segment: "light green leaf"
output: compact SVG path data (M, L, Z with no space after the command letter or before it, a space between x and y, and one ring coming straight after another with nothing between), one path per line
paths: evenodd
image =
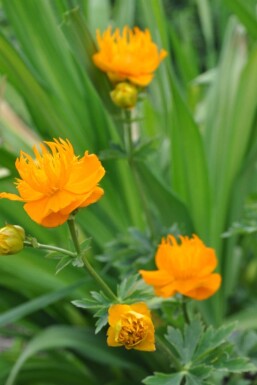
M256 39L257 37L257 19L253 12L250 12L250 10L245 1L239 0L225 0L224 2L229 8L231 10L236 14L239 19L244 25L252 37Z
M183 373L168 374L158 373L154 373L154 375L149 377L145 378L142 382L147 385L180 385L181 383L181 381L184 375Z

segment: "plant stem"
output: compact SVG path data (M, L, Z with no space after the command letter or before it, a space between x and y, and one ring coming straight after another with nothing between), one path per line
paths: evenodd
M28 241L24 241L24 245L28 247L31 247L42 249L59 252L66 255L73 257L76 257L77 254L68 250L61 248L56 246L43 244L38 243L37 242L36 247L30 242Z
M182 308L183 316L184 314L184 319L187 324L190 324L190 320L187 308L187 303L184 297L183 296L181 304Z
M111 289L95 270L89 262L85 253L81 253L81 251L75 227L75 223L74 218L72 215L68 221L68 224L73 243L76 250L76 255L82 259L84 266L88 272L103 290L106 294L107 296L116 301L117 301L117 297Z
M117 301L117 298L113 291L110 288L95 270L91 265L88 260L86 256L87 255L82 255L81 257L85 267L90 274L98 284L108 296L109 297L114 300Z
M174 367L177 371L181 371L183 367L182 366L178 359L161 338L157 335L155 335L157 345L158 345L161 350L162 350L165 355L169 357Z
M138 174L136 164L133 157L133 146L132 127L131 110L124 110L125 123L124 124L124 143L128 156L128 162L134 177L135 183L141 198L142 204L147 222L151 233L152 238L154 239L155 230L151 214L148 207L146 203L146 199L144 191L140 177Z
M68 225L71 236L76 252L78 256L81 256L81 251L80 246L77 235L75 225L74 215L71 215L69 219L68 220Z

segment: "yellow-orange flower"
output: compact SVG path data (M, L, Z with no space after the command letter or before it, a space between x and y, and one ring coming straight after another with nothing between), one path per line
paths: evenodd
M154 271L149 271L141 270L140 272L145 282L153 286L155 291L156 295L166 298L179 293L197 300L203 300L213 295L219 289L221 282L221 275L213 272L217 265L217 261L214 249L205 246L201 240L195 235L191 238L180 236L181 244L178 244L174 236L170 235L165 240L164 238L158 248L155 259L158 270Z
M75 155L72 145L68 140L55 139L51 143L47 141L40 145L41 149L41 154L36 147L33 148L35 159L26 153L21 151L20 155L15 164L20 176L16 181L16 185L19 195L7 193L0 193L0 198L5 198L25 202L24 208L31 219L43 226L48 227L55 227L64 223L75 209L87 206L97 201L103 194L103 189L97 186L98 182L104 177L105 171L96 155L86 152L82 158Z
M96 66L108 74L111 81L118 82L126 80L126 79L139 86L147 86L152 80L154 71L157 69L161 61L167 56L167 52L162 49L159 51L157 46L153 43L149 29L142 31L136 27L132 30L125 26L121 34L119 29L117 29L112 33L111 26L101 35L99 30L97 30L97 40L100 51L93 55L93 60Z
M125 346L126 349L134 349L144 351L154 351L155 349L154 327L151 318L150 312L145 303L137 303L132 305L122 304L118 304L112 305L109 309L109 314L108 321L110 326L107 332L108 337L107 340L107 345L114 347Z

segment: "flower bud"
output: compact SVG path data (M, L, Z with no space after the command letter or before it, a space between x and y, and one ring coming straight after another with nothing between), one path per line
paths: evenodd
M6 225L6 226L0 229L0 255L6 255L15 254L22 250L24 246L23 241L24 243L25 237L25 232L23 228L17 225Z
M122 83L118 83L114 90L110 93L113 102L118 106L122 108L129 109L134 107L137 101L138 94L138 90L137 87L129 83L125 82L120 82Z

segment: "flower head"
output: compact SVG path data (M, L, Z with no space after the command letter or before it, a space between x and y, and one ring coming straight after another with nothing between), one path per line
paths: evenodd
M46 227L55 227L64 223L75 209L87 206L98 201L103 194L103 190L97 185L104 175L105 171L96 155L86 152L82 158L75 155L72 145L68 140L54 139L54 141L41 143L41 154L36 147L33 147L35 158L22 151L17 159L15 164L20 176L16 181L16 185L19 195L7 193L0 193L0 198L5 198L25 202L24 208L28 215L36 222Z
M134 349L144 351L155 351L154 328L150 312L145 303L138 303L133 305L119 304L112 305L109 309L109 314L108 321L110 326L107 333L108 336L107 341L107 345L114 347L125 346L126 349Z
M6 255L15 254L22 250L24 246L25 234L25 232L23 228L19 226L15 225L6 225L6 226L0 229L0 255Z
M163 49L159 51L157 46L153 42L149 30L142 31L136 27L132 30L125 26L123 29L122 34L118 28L112 34L111 27L110 27L101 35L99 30L97 30L97 39L99 50L96 54L93 55L93 60L96 66L108 74L111 81L118 82L128 80L136 85L144 87L148 85L152 80L154 71L157 69L161 61L167 56L167 52Z
M154 271L149 271L141 270L140 273L147 284L153 285L156 295L166 298L179 293L197 300L203 300L213 295L219 289L221 282L221 275L213 272L217 265L217 261L214 249L206 247L200 239L195 235L191 238L180 236L181 244L178 244L175 238L170 234L167 239L163 239L158 248L155 259L158 270Z

